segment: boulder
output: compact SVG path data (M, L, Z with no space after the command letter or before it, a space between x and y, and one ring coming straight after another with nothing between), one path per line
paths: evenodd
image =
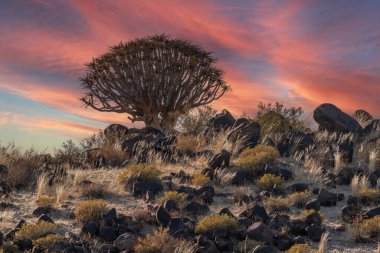
M326 103L317 107L314 111L313 116L315 121L319 124L320 130L326 130L332 132L345 132L362 133L363 129L357 121L342 111L333 104Z
M36 217L40 217L40 216L45 214L45 215L51 212L51 208L49 207L37 207L33 212L32 214Z
M270 245L260 245L256 247L252 252L253 253L280 253L281 251L274 246Z
M370 219L376 216L379 216L380 214L380 207L375 207L377 208L373 208L363 213L363 218L366 219Z
M364 132L367 134L374 132L380 132L380 119L373 119L375 120L371 120L367 126L365 127Z
M337 194L329 192L328 190L324 189L320 189L318 196L318 201L319 201L321 206L335 206L337 202L338 199Z
M5 182L1 182L0 180L0 197L2 197L2 196L10 194L12 191L11 187L10 186L10 185Z
M347 167L343 167L337 172L335 178L335 182L339 185L350 185L353 177L354 177L354 172L351 168Z
M84 234L89 236L92 237L99 235L100 225L99 221L94 219L90 219L84 224L81 230L81 234Z
M121 235L114 241L114 246L118 248L121 251L127 251L125 252L133 251L134 248L137 242L137 236L131 233L125 233Z
M48 215L44 214L43 214L38 218L38 222L44 221L45 222L54 223L54 222Z
M208 167L213 170L220 168L228 167L230 162L230 153L227 151L223 149L222 152L215 155L211 158L209 159L208 163Z
M128 129L126 126L119 124L111 124L104 129L104 135L109 141L113 142L117 140L120 140L126 137L128 133Z
M324 231L324 230L325 229L320 226L314 224L307 227L306 226L306 230L308 234L309 239L313 241L314 242L319 242Z
M220 131L218 130L226 129L233 126L235 122L235 120L231 113L228 111L229 110L223 109L221 113L216 114L210 121L210 124L213 130Z
M286 188L291 191L291 193L299 192L303 192L308 190L309 189L307 184L305 183L295 183Z
M247 229L246 234L248 237L254 240L266 243L272 243L274 239L274 234L270 228L267 225L260 221L253 224Z
M208 213L210 210L208 206L207 205L198 203L199 202L192 201L183 208L183 212L186 214L191 215L202 215Z
M255 221L261 221L266 222L269 218L269 217L264 207L260 205L257 204L252 207L246 210L238 216L241 217L246 217L251 219Z
M233 167L229 167L221 170L217 170L214 176L214 180L216 177L217 182L222 186L235 185L241 185L243 184L245 180L245 176L244 173L237 169Z
M163 206L159 206L159 207L156 212L156 217L157 223L161 225L162 227L167 228L170 223L171 217L169 213L167 212Z
M99 237L104 241L108 242L112 242L117 239L117 229L115 227L109 226L101 226L99 232Z
M233 128L228 131L226 140L222 147L227 149L234 148L236 149L238 153L247 148L252 148L258 144L260 139L260 134L261 128L259 123L255 122L251 123L247 120L238 125L239 124L235 124Z
M0 174L1 178L5 177L8 173L8 169L7 166L3 165L4 164L0 164Z
M341 211L342 211L341 218L344 221L349 222L353 221L353 219L359 215L360 215L361 211L359 207L355 205L347 205L343 207Z
M315 198L316 199L313 199L307 202L304 207L307 210L314 210L319 211L320 209L320 204L319 200Z

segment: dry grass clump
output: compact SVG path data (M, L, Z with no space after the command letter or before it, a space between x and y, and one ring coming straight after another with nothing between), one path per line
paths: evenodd
M188 194L184 193L182 193L175 191L166 191L162 197L160 198L159 202L163 203L168 200L172 200L176 202L183 201L187 200Z
M63 203L67 198L67 188L66 190L65 186L61 185L60 186L56 186L56 204L58 205Z
M0 253L19 253L19 250L17 246L10 242L5 242L0 248Z
M19 239L30 239L33 241L46 236L50 234L53 234L57 232L57 225L53 223L49 222L42 221L35 224L26 224L21 227L16 233L16 238Z
M24 152L18 148L12 143L6 146L0 146L0 164L4 165L8 168L8 172L4 180L5 181L10 184L11 187L19 189L27 187L34 187L36 183L37 179L37 174L38 170L43 164L43 158L45 154L37 152L36 150L30 149Z
M255 175L258 172L264 169L266 165L274 163L276 158L279 157L279 153L276 148L270 146L258 145L253 148L248 148L242 151L239 156L235 164L236 164L237 168L244 172L246 175L251 176Z
M314 250L313 250L309 244L294 244L290 249L285 252L290 253L313 253L316 251Z
M177 137L176 147L181 153L186 154L190 154L194 153L198 151L199 143L199 139L196 137L188 135L181 135Z
M80 193L84 198L89 199L99 199L104 198L104 195L106 191L104 186L99 184L94 184L96 183L86 186L80 187Z
M265 174L257 180L256 183L259 187L263 190L271 191L275 189L280 189L284 187L285 181L281 176L279 176L272 174Z
M42 197L37 198L35 202L38 205L36 206L43 207L49 207L53 206L56 200L55 197L44 196L40 196Z
M76 207L75 208L75 215L78 220L83 221L90 219L97 219L101 217L101 215L107 211L107 205L106 201L98 199L99 200L85 200L77 203Z
M243 241L241 241L234 245L234 252L238 252L243 253L253 252L255 248L263 244L257 241L252 239L247 238Z
M287 198L277 197L270 197L264 201L264 204L267 209L271 212L276 212L276 213L289 211L290 207L289 205L289 201Z
M139 238L134 250L135 253L182 253L180 252L187 253L195 253L197 249L193 243L182 240L175 239L169 235L167 229L159 229L150 234L147 235L146 238Z
M202 186L208 184L210 182L210 178L205 175L201 174L202 173L198 173L194 175L193 174L191 181L192 184L198 186Z
M98 150L98 157L103 156L106 160L109 165L114 166L119 166L129 159L128 153L124 151L120 148L122 147L116 143L106 143L105 145L101 146Z
M305 191L303 192L295 192L289 195L288 198L290 202L299 207L303 207L310 199L312 195L313 194L309 191Z
M377 188L371 188L367 176L364 176L360 177L356 175L352 180L351 185L352 193L353 195L361 198L367 202L370 203L375 203L380 202L380 190Z
M213 214L203 218L203 219L198 222L195 228L195 232L198 234L210 234L214 231L219 229L228 231L236 229L239 225L238 221L235 219L225 214L219 215L221 214Z
M371 238L378 238L376 237L380 236L380 216L376 216L370 219L366 219L362 221L362 233L366 236L370 237Z
M38 238L38 239L33 241L33 244L41 249L47 250L45 249L47 249L51 246L56 242L64 239L64 236L59 234L51 234L44 237Z
M119 175L119 181L122 185L126 183L130 184L137 181L146 182L158 181L161 174L161 171L157 169L154 165L144 164L135 164L137 165L132 165L123 170Z

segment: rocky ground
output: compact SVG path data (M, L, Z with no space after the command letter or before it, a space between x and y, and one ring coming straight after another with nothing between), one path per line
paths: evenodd
M202 143L198 137L166 136L154 128L130 129L120 125L112 125L103 132L107 141L120 149L98 148L86 151L82 161L62 160L65 156L39 156L36 163L36 182L32 182L34 174L26 175L31 181L29 186L16 184L14 166L28 157L30 167L32 162L31 156L22 155L3 149L0 170L0 244L3 252L33 251L37 252L258 252L379 252L377 239L380 234L380 190L377 183L380 173L378 137L374 137L378 127L375 119L363 120L363 112L357 112L351 117L332 105L323 105L315 110L314 118L320 125L320 131L292 131L281 137L262 135L264 125L243 118L235 120L226 110L214 117L203 135L208 140ZM18 156L18 162L8 161Z

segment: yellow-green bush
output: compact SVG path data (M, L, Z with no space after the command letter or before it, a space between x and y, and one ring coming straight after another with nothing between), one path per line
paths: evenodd
M44 237L38 238L38 239L33 241L33 243L34 245L39 247L43 249L46 249L53 245L56 242L63 240L64 236L63 235L55 234L51 234Z
M279 153L275 147L260 145L255 146L257 147L251 148L247 148L241 152L235 164L236 164L237 168L244 172L246 175L251 176L255 175L258 172L264 169L267 164L273 164L278 156L279 158Z
M106 201L98 199L99 200L85 200L78 203L77 204L75 208L75 215L78 220L83 221L90 219L97 219L101 217L101 215L107 211L107 205Z
M376 202L376 201L380 201L380 190L379 190L375 188L361 188L359 192L359 197L363 198L367 198L368 200Z
M368 236L372 238L378 238L376 237L380 236L380 216L375 216L374 218L368 219L362 221L362 228L363 234Z
M197 223L196 227L195 228L195 232L198 234L205 234L212 233L212 231L219 229L227 230L232 230L237 228L239 224L237 220L225 214L214 214L205 217Z
M193 175L191 181L192 184L198 186L202 186L208 184L210 182L210 178L205 175L204 175L200 173Z
M0 248L0 253L19 253L18 247L12 243L8 242L4 243Z
M37 206L42 207L50 207L54 204L56 199L55 198L55 197L44 196L40 196L36 201Z
M57 227L54 223L42 221L35 224L24 224L16 233L16 238L19 239L27 239L36 240L47 235L56 233L57 229Z
M257 117L257 121L261 126L261 133L262 135L266 135L270 133L285 133L285 134L289 132L291 128L290 120L284 117L280 114L274 111L269 111Z
M279 189L283 188L285 181L281 176L279 176L272 174L265 174L257 180L256 183L262 190L272 191L274 188Z
M289 195L289 201L295 205L298 206L302 207L303 206L309 201L312 195L310 191L305 191L303 192L295 192Z
M289 202L287 198L277 197L269 197L268 199L264 201L264 204L267 209L272 212L284 212L289 211Z
M300 214L300 218L303 220L305 220L307 216L311 214L316 212L320 215L323 220L324 218L324 213L322 211L318 211L313 209L305 209L307 210L303 210Z
M312 253L316 252L309 246L311 245L305 244L296 244L292 246L287 252L288 253Z
M175 191L166 191L160 199L160 202L163 203L168 200L172 200L176 202L183 201L187 199L188 195L189 194L183 193L182 193Z
M135 164L137 165L132 165L128 167L121 172L119 176L119 182L122 184L128 183L132 183L136 181L149 182L156 181L158 180L160 175L161 175L161 171L157 169L154 165L144 164Z
M135 253L166 253L179 252L183 252L196 253L196 247L194 243L183 240L180 240L170 236L167 229L159 229L150 234L148 234L145 238L141 237L139 238L134 250Z

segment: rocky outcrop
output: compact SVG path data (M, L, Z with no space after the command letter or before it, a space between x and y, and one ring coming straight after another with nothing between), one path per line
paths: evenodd
M345 132L362 133L363 129L359 123L354 119L342 111L333 104L326 103L317 107L314 111L313 115L314 119L319 125L320 130L326 130L332 132Z

